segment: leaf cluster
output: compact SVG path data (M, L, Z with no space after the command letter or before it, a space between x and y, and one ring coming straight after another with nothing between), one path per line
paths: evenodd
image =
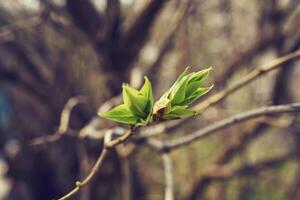
M188 67L177 79L170 89L156 102L154 103L151 83L146 76L144 84L140 90L130 87L127 83L122 85L123 104L119 105L107 112L99 113L101 117L118 122L138 126L142 126L151 123L153 120L158 121L176 119L188 116L199 114L199 112L188 109L188 106L204 95L212 89L213 85L209 87L202 87L202 85L207 78L212 68L208 68L197 72L188 73L189 69Z

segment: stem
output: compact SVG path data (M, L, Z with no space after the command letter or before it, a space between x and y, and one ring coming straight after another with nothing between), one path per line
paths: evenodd
M174 189L173 176L173 172L172 161L168 153L163 153L162 156L163 163L164 167L165 175L165 200L174 200Z
M108 142L104 144L104 147L96 162L91 171L86 178L82 181L77 181L76 183L76 187L68 193L62 197L57 200L65 200L69 199L73 196L80 191L81 188L85 186L92 181L96 174L100 169L101 165L102 167L103 162L107 155L109 150L126 141L133 133L133 127L130 127L127 131L127 132L122 135L114 140Z

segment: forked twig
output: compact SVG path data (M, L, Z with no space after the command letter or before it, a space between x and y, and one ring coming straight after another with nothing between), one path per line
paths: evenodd
M156 150L163 152L167 152L187 145L191 143L209 135L219 130L238 123L251 119L262 116L273 114L285 113L292 112L300 112L300 103L291 103L291 104L272 106L267 106L243 113L235 115L231 117L224 119L212 124L205 127L199 130L188 135L183 136L172 140L166 141L162 141L150 138L148 138L147 143Z

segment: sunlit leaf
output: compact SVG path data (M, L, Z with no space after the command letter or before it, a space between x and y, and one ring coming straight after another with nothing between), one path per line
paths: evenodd
M192 116L196 114L196 112L188 109L184 106L176 106L174 107L173 107L170 113L170 114L174 114L180 116L178 117L183 116Z
M153 96L151 83L147 77L143 77L145 78L145 80L144 84L140 90L140 92L142 95L143 96L147 99L147 105L145 109L146 112L150 114L151 114L153 106Z
M200 81L202 82L207 78L209 74L212 69L211 67L206 69L205 69L195 73L194 74L190 76L189 82L193 82L197 81L196 82Z
M140 92L133 88L129 86L124 84L123 87L123 97L124 103L133 114L142 118L146 117L146 115L145 111L148 101Z
M97 114L103 118L118 122L126 124L131 124L133 125L137 123L138 119L138 117L134 116L130 111L125 104L121 104L123 105L120 105L107 112L101 113L99 113Z
M186 76L184 77L176 84L171 92L170 97L172 105L174 105L178 104L184 100L185 98L185 94L187 85L188 77Z
M186 98L187 98L202 85L203 82L205 81L209 74L212 69L211 66L210 68L203 70L202 70L191 75L188 81L188 84L186 90Z
M212 89L214 85L211 86L207 88L199 88L188 98L184 100L181 104L182 105L189 105L195 101L199 98L207 93Z

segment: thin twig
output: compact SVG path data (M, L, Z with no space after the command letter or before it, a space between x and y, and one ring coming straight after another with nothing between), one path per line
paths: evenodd
M120 160L121 164L121 166L120 164L122 174L121 189L122 199L125 200L131 200L133 195L133 188L134 190L132 183L132 172L131 165L129 157L132 154L136 147L136 145L132 143L130 143L125 145L123 144L122 144L116 147L117 154Z
M58 133L61 134L65 133L68 129L69 128L69 124L71 113L71 112L75 106L79 105L78 104L86 102L87 98L84 96L76 96L78 97L73 97L68 100L61 114L60 123L58 130Z
M69 199L77 193L78 193L81 188L85 186L93 179L95 175L99 170L102 165L103 162L106 156L107 156L108 150L107 148L104 148L101 153L96 162L91 171L88 175L82 182L78 181L76 183L76 187L71 191L67 194L60 198L58 199L61 200L65 200Z
M210 97L204 101L193 107L193 109L200 110L198 111L203 111L207 109L209 107L219 102L232 93L246 85L252 81L265 74L275 69L279 68L279 67L293 59L300 57L300 50L294 52L278 58L269 63L256 68L239 80L223 90Z
M159 70L160 64L166 54L170 48L179 29L181 24L183 23L185 18L186 18L188 11L192 2L192 0L188 0L186 1L181 1L179 5L171 19L168 23L168 27L166 28L167 32L166 32L165 36L162 36L163 40L161 45L159 45L160 47L159 52L153 62L148 65L145 66L145 72L151 76L151 74L155 74Z
M30 142L30 145L41 145L41 144L54 142L60 139L64 133L65 135L69 128L69 123L71 115L71 112L78 104L86 102L86 100L87 100L85 96L76 96L78 97L73 97L68 100L64 107L62 111L60 120L60 124L58 128L55 132L55 133L50 135L44 136L39 137L34 139ZM68 135L73 136L73 135L68 134Z
M173 172L172 161L169 154L167 153L163 153L162 156L163 163L165 175L165 200L174 200L174 187L173 176Z
M111 140L111 133L106 135L104 139L104 145L103 149L96 162L91 171L86 178L82 181L77 181L76 183L76 187L68 193L62 197L57 200L65 200L69 199L73 196L80 191L80 189L88 184L92 181L95 176L95 175L100 169L107 154L110 149L114 148L118 145L126 141L133 133L134 127L130 127L123 135L119 137L114 140Z
M267 106L243 113L235 115L231 117L222 120L207 126L193 133L172 140L166 141L162 141L150 138L147 140L148 144L156 150L164 152L164 151L168 151L176 149L182 147L200 139L211 134L212 133L229 126L235 124L254 118L267 115L274 114L293 112L300 112L300 103L293 103L291 104L282 105L274 106Z
M234 92L250 83L251 82L261 76L284 65L286 63L296 58L300 57L300 49L294 52L278 58L267 64L257 67L239 80L230 85L224 89L218 92L204 101L192 107L193 110L204 111L208 108L218 103ZM168 132L190 120L192 118L185 118L183 119L159 124L143 130L143 135L147 136L151 136L159 134L163 132Z

